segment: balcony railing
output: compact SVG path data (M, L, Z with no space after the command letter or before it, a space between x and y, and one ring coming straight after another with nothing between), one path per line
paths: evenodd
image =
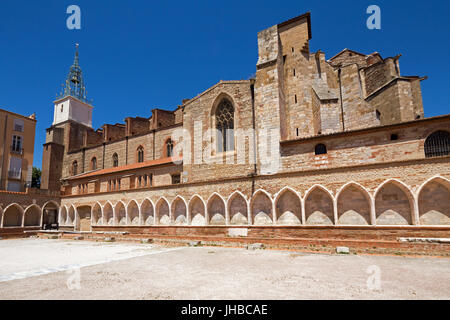
M11 153L17 154L18 155L22 155L24 154L24 150L23 148L19 148L12 146L11 147Z

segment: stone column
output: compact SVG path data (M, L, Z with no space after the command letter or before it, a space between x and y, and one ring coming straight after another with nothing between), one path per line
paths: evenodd
M306 199L304 199L300 198L301 206L302 225L306 225L306 207L305 205Z
M376 199L372 198L370 200L370 222L372 226L376 226L376 215L375 200Z
M276 209L275 200L272 200L271 198L272 204L272 211L273 225L277 225L277 218Z
M249 225L253 225L252 217L251 206L251 201L246 201L247 203L247 211L248 223Z
M333 204L334 220L334 225L337 226L338 224L338 215L337 200L333 198Z

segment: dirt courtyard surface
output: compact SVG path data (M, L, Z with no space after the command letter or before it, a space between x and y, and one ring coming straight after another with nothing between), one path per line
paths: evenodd
M270 299L450 299L450 258L410 258L404 257L308 254L284 251L252 250L211 247L186 247L170 248L147 244L105 243L32 239L0 240L0 299L195 299L237 299L249 299L253 300Z

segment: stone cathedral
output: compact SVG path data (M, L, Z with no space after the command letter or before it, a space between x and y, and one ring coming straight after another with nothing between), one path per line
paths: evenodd
M169 111L156 108L142 117L129 117L116 124L105 124L98 129L91 127L95 109L87 97L79 58L78 47L62 93L54 103L54 121L47 130L43 156L42 188L61 192L58 220L62 230L97 231L113 230L157 234L205 234L221 228L235 228L243 236L264 230L282 234L286 230L325 230L348 227L363 231L389 227L425 227L450 225L450 114L425 119L420 85L427 77L401 75L400 56L386 57L377 52L368 54L346 49L330 58L323 51L311 52L309 42L312 38L311 15L307 13L258 32L258 59L254 78L240 81L222 81Z

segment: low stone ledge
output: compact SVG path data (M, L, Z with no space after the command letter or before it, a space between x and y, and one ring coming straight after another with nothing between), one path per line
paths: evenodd
M404 243L433 243L446 244L450 244L450 238L398 238L398 241Z

